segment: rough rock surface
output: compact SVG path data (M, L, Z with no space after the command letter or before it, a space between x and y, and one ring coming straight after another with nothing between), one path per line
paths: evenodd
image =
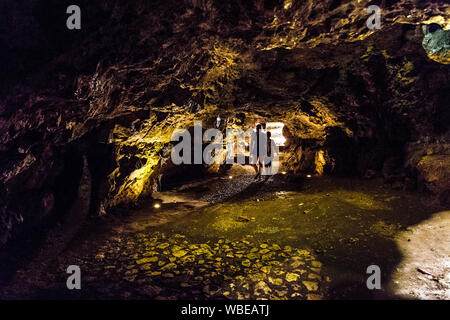
M321 270L322 263L316 260L312 252L288 246L282 247L275 243L254 244L247 239L232 241L222 239L217 242L194 243L184 235L176 234L169 236L156 232L151 235L144 232L124 237L120 237L104 243L102 249L94 256L76 257L83 270L89 270L85 277L89 293L85 292L85 297L94 297L108 299L132 298L143 299L147 298L167 300L176 299L322 299L322 293L330 280ZM53 279L47 283L62 283L60 277L66 261L60 261L61 265L54 269L54 274L46 275ZM121 287L120 291L110 286ZM75 258L67 257L68 261Z
M448 300L450 297L450 263L448 258L450 254L449 243L450 245L450 235L446 232L441 231L448 229L450 222L450 212L447 211L434 214L431 218L415 226L410 227L395 239L404 257L403 261L397 268L392 278L392 287L395 293L407 298L424 299L437 299Z
M8 62L0 78L0 241L4 242L15 233L63 215L74 202L80 182L85 157L91 178L90 214L102 214L115 207L137 202L154 191L164 174L171 170L167 149L173 129L190 127L194 119L203 120L205 127L211 127L218 113L227 120L227 126L248 128L257 119L285 122L290 138L286 149L287 169L294 172L318 172L367 176L383 173L387 181L404 183L417 180L415 169L405 170L405 145L428 138L445 137L449 125L450 75L447 44L450 16L448 3L441 1L430 3L416 0L384 1L382 30L369 30L366 26L368 1L212 1L154 1L147 3L115 1L80 1L84 19L81 32L71 32L65 28L65 9L69 1L3 1L0 8L13 14L0 22L3 61ZM433 185L447 185L444 180Z

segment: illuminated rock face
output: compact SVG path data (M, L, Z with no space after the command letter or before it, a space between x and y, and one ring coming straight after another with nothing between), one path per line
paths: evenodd
M64 21L57 12L65 12L64 3L55 0L43 4L33 0L26 6L15 1L5 1L0 4L20 18L16 21L0 21L1 41L9 44L1 56L8 62L1 78L0 121L1 182L0 187L0 234L4 242L16 227L39 222L41 218L59 215L74 201L85 157L92 177L91 214L101 214L116 206L133 204L153 192L164 175L174 170L168 155L170 136L175 128L190 128L194 120L203 120L204 127L213 127L218 114L232 126L249 128L256 119L284 123L286 171L297 173L352 174L368 177L382 174L388 182L416 180L417 151L405 151L406 144L415 141L423 147L427 138L432 144L448 140L450 73L447 61L446 41L449 27L449 9L446 3L424 5L422 1L401 1L383 8L382 30L371 30L366 27L368 1L183 1L170 0L158 3L144 4L105 1L87 2L79 6L95 15L84 15L83 27L79 34L49 26L49 15ZM422 45L422 25L438 24L442 29L426 35L425 51ZM435 149L431 156L448 155L448 149Z

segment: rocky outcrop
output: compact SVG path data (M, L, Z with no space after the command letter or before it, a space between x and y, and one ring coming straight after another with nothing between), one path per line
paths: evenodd
M408 146L407 158L406 166L417 180L417 185L419 189L426 190L438 196L437 199L439 203L448 206L450 202L450 145L447 137L440 137L434 138L426 137Z
M444 204L449 204L450 198L450 155L428 155L423 157L417 166L419 176L422 181L429 190L439 195L439 200Z

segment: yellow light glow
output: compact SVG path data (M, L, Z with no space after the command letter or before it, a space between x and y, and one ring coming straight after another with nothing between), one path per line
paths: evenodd
M305 177L309 178L313 177L309 174Z
M320 175L322 175L324 170L324 167L326 163L324 156L324 152L325 151L321 150L317 152L315 156L315 160L316 172Z
M281 173L284 175L287 173L284 171Z
M291 8L292 6L292 0L285 0L284 2L284 6L283 6L285 10L287 10Z
M156 203L155 205L154 203L154 208L158 209L159 208L162 206L158 203Z
M229 179L233 179L233 176L229 176Z

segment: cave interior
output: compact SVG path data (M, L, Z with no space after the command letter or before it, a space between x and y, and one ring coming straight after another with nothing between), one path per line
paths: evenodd
M0 298L5 299L301 299L450 299L450 6L447 1L398 0L369 1L229 0L75 1L81 10L81 29L68 29L66 9L72 1L58 0L1 1L0 6L0 55L2 63L0 80ZM254 132L258 123L266 136L269 131L277 148L277 170L258 175L258 166L250 164L251 136L235 144L227 144L226 132ZM212 141L204 138L210 128L224 135L219 143L234 161L228 164L223 153L215 152L213 163L195 162L197 149L201 157ZM182 155L190 160L180 164L173 162L174 134L179 131L193 137ZM67 266L78 265L83 272L83 290L66 290ZM368 267L375 265L381 270L381 288L367 288ZM369 28L367 8L372 5L382 8L380 28ZM244 162L235 161L241 144Z

